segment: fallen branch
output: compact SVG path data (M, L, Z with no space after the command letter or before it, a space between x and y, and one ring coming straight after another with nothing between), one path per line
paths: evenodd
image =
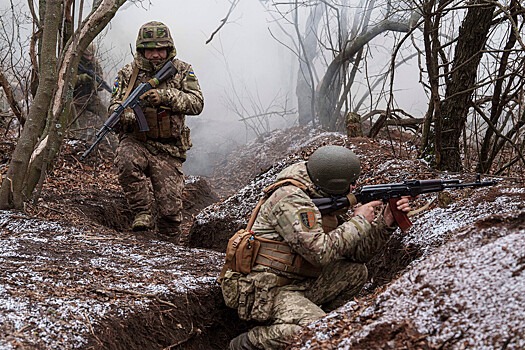
M127 290L115 288L111 288L109 289L99 289L95 290L95 292L106 295L110 294L111 292L115 293L119 293L132 295L142 297L152 298L160 303L176 308L178 307L176 305L172 303L159 298L156 294L146 293L137 292L132 290Z

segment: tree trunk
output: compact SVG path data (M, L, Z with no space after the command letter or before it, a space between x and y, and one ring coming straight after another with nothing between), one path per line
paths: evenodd
M47 0L45 14L41 13L44 24L42 39L40 63L40 79L35 98L29 112L28 119L16 147L4 181L0 189L0 209L22 209L24 200L29 199L36 185L45 178L45 174L48 164L52 164L59 149L64 136L64 119L67 115L72 98L72 81L80 58L76 52L82 52L109 22L126 0L102 0L96 9L92 11L65 46L60 55L61 61L57 63L57 35L62 18L62 0ZM39 139L43 140L48 135L47 143L42 148L34 149ZM47 122L47 127L44 133L44 126Z
M365 32L351 40L346 46L344 50L337 55L329 65L321 82L318 88L318 93L316 98L317 114L323 127L330 130L332 123L331 118L335 109L338 100L332 98L333 85L338 81L342 68L353 58L355 54L378 35L387 31L409 32L409 24L385 20L370 28Z
M455 51L453 67L447 83L445 98L441 105L441 128L436 127L436 167L441 170L445 170L457 172L462 170L462 165L460 149L460 143L461 135L466 123L468 111L471 104L471 97L476 83L477 71L482 55L481 51L484 47L491 24L495 7L483 0L476 0L471 2L472 6L468 10L459 32L458 41Z
M507 103L508 98L505 93L503 87L511 53L512 48L514 47L517 41L516 31L511 30L509 36L509 37L499 61L498 78L495 83L493 96L491 101L492 107L490 111L490 123L493 127L488 126L479 155L480 159L476 171L481 173L485 173L489 171L496 156L499 151L496 146L498 142L498 137L495 133L495 127L498 123L504 108L503 104ZM512 19L514 23L518 23L518 12L520 8L519 2L512 0L510 10L513 12Z
M300 45L303 53L299 59L299 67L297 79L296 92L298 107L298 117L299 125L305 125L314 120L315 110L314 102L315 86L315 78L313 70L313 63L317 56L318 50L318 39L317 30L321 19L326 9L326 5L322 3L318 3L311 11L307 20L304 38L300 39Z
M23 205L24 199L22 193L25 174L27 173L29 161L34 148L43 129L56 83L56 63L57 35L62 16L61 5L61 0L47 0L45 10L46 17L43 23L42 47L41 52L42 56L47 59L40 59L40 82L33 102L29 111L28 117L12 156L11 162L5 178L0 189L0 209L23 209Z

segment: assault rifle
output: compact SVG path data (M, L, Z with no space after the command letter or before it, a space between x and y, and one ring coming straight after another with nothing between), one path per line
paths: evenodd
M171 61L168 61L157 73L153 78L146 82L142 83L133 90L125 101L122 102L112 113L97 133L95 142L84 152L80 158L82 162L104 138L108 132L113 131L114 128L119 121L121 116L126 108L130 108L134 111L138 124L139 130L143 132L145 131L149 131L149 128L146 119L139 103L140 101L140 97L146 92L156 87L161 83L174 76L178 71Z
M495 181L481 181L479 173L476 180L477 181L469 183L463 183L458 180L443 180L439 179L423 180L406 180L401 183L394 183L364 186L359 189L354 193L346 196L336 196L325 198L316 198L312 199L315 204L322 214L328 214L344 208L347 208L358 203L364 204L376 200L381 200L389 205L395 220L403 232L413 226L405 212L398 210L396 204L400 197L405 196L415 197L420 194L471 187L478 187L491 186L498 183Z
M102 77L101 77L92 70L89 69L80 64L78 66L78 71L82 74L87 74L93 77L99 86L110 93L112 93L112 90L110 86L104 81Z

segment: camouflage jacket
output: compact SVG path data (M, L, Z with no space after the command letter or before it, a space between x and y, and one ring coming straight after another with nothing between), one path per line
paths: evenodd
M74 99L88 98L97 95L97 80L93 77L89 82L81 82L77 80L74 90ZM86 69L103 78L103 71L101 66L96 58L89 60L82 56L80 60L80 64ZM99 91L103 88L98 88ZM86 72L82 74L87 74ZM79 75L83 73L79 73Z
M321 197L308 176L305 162L300 162L286 168L278 175L276 181L291 178L299 181L307 186L306 192L293 185L287 185L277 188L264 203L261 207L252 229L257 236L278 241L286 241L294 251L315 266L322 267L338 259L345 258L361 263L367 262L377 251L383 247L394 228L387 227L381 214L372 225L362 216L355 216L326 233L323 229L323 217L310 198ZM254 270L259 271L267 270L267 267L255 265Z
M160 140L148 138L146 142L149 150L154 153L161 151L166 152L176 157L185 158L185 151L191 147L191 142L189 138L189 130L185 124L185 115L197 115L202 112L204 104L203 95L196 76L191 65L174 57L175 50L166 58L172 61L177 70L177 74L163 83L158 87L163 99L161 106L157 107L150 106L146 103L142 103L143 109L155 109L157 113L163 110L170 112L170 123L172 131L172 138ZM138 76L132 88L136 88L140 83L145 82L152 78L160 67L155 67L139 53L137 52L134 60L119 71L115 80L109 109L110 113L121 103L128 90L134 67L138 67ZM138 129L135 124L133 128L120 128L120 137L126 137L137 133Z

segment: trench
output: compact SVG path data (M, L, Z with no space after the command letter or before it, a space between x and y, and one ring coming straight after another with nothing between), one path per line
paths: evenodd
M237 335L249 329L249 323L239 321L234 310L228 308L224 305L219 287L215 286L204 290L193 291L182 295L175 295L165 299L171 304L156 302L146 311L139 314L129 315L124 318L111 318L100 321L95 328L91 338L85 349L108 350L130 350L177 349L198 350L207 349L212 350L227 349L229 341Z
M161 300L152 301L148 309L121 317L114 316L98 320L87 343L82 349L107 350L156 350L163 349L212 350L227 349L230 340L239 334L246 331L254 325L239 319L236 311L227 307L224 303L219 285L212 285L174 295L163 295ZM102 201L96 197L92 200L83 199L82 203L75 203L94 222L118 232L128 230L134 216L127 208L125 200L120 196L112 196L109 200ZM194 211L200 210L197 200L185 202L184 213L192 213L188 203L198 206ZM183 231L187 227L189 223L183 222ZM158 238L154 234L150 234L153 238ZM211 196L212 201L217 199ZM141 234L146 237L147 233ZM187 186L192 189L196 187Z
M227 349L230 340L256 324L239 320L235 310L229 308L224 304L219 286L215 285L179 295L166 296L162 298L170 304L155 301L148 310L121 318L115 317L101 320L94 329L91 339L85 349L120 349L125 350L174 349L203 350ZM418 248L406 246L399 236L393 236L382 250L367 265L369 273L369 281L357 297L364 298L372 294L380 287L390 282L414 260L422 255ZM131 214L127 209L121 197L111 205L94 205L94 203L85 203L84 211L92 214L92 220L109 228L119 231L130 225L132 218ZM225 251L221 248L227 241L220 236L200 242L190 242L190 247L220 251ZM232 231L222 228L219 223L208 224L205 231L213 232Z

